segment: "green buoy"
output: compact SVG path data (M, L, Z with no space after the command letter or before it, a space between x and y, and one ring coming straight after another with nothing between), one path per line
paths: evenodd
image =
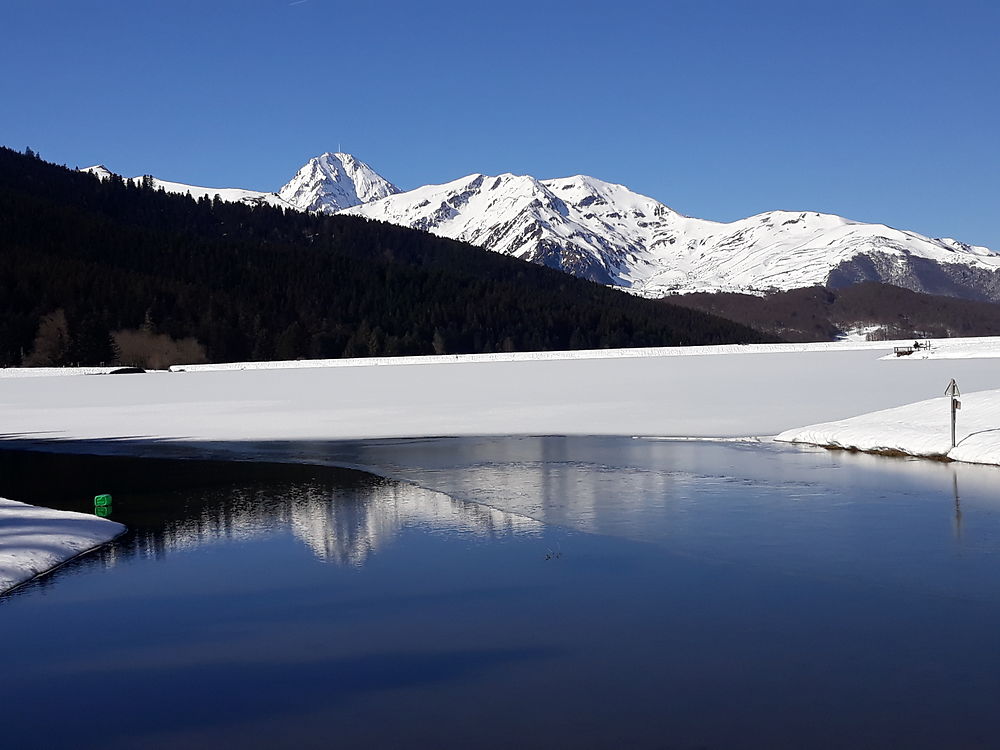
M104 507L111 506L112 502L112 498L110 494L100 494L94 497L94 503L95 507Z
M102 518L105 518L109 517L112 511L111 506L96 506L95 509L95 515Z

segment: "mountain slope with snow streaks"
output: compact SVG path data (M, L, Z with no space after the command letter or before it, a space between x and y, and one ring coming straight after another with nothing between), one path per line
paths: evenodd
M546 180L508 174L490 176L475 174L445 184L426 186L349 209L345 212L416 228L559 269L652 298L674 293L724 291L761 293L819 285L841 286L862 281L878 281L926 292L1000 301L1000 256L985 248L970 246L951 239L936 239L878 224L868 224L816 212L772 211L725 224L685 216L657 201L618 185L585 176Z

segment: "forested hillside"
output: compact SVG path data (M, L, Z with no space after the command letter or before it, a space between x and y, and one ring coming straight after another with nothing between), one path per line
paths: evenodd
M409 229L355 217L318 215L169 194L116 178L105 180L48 163L34 156L0 147L0 365L120 362L162 366L174 361L219 361L702 344L772 340L749 328L698 311L636 298L559 272Z
M738 320L790 341L813 341L832 340L850 329L874 328L869 337L877 340L910 338L1000 335L1000 304L920 293L890 285L868 282L835 289L812 287L760 296L737 294L691 294L667 298L670 302Z

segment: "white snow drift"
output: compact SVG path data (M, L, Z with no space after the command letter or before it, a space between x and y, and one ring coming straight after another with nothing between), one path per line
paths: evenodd
M118 523L87 514L49 509L0 498L0 595L5 592L81 554L103 545L125 531L125 527Z

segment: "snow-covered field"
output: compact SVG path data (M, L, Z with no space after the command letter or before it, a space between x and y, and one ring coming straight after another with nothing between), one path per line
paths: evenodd
M0 594L56 567L74 557L106 543L125 531L125 527L118 523L86 514L36 507L0 497Z
M868 341L858 336L839 341L768 344L733 344L702 346L658 347L615 349L497 353L403 357L376 357L344 359L245 362L172 366L170 371L177 372L236 370L322 368L331 367L366 367L392 365L436 365L452 363L558 361L571 360L614 359L726 355L735 354L786 354L808 352L833 352L866 351L877 352L886 359L927 359L972 358L1000 356L1000 337L975 337L932 340L930 349L921 351L918 356L898 357L893 353L895 347L912 346L912 340ZM0 377L7 371L0 370Z
M0 409L4 438L20 443L73 440L84 448L147 453L168 442L269 442L286 444L294 452L294 441L463 435L590 434L713 437L774 434L798 425L832 420L936 397L953 376L967 392L997 387L996 360L968 358L937 361L903 358L879 361L898 341L482 355L193 366L182 371L128 375L0 378ZM975 343L968 339L934 342L941 351ZM983 351L996 349L995 339L978 340Z

